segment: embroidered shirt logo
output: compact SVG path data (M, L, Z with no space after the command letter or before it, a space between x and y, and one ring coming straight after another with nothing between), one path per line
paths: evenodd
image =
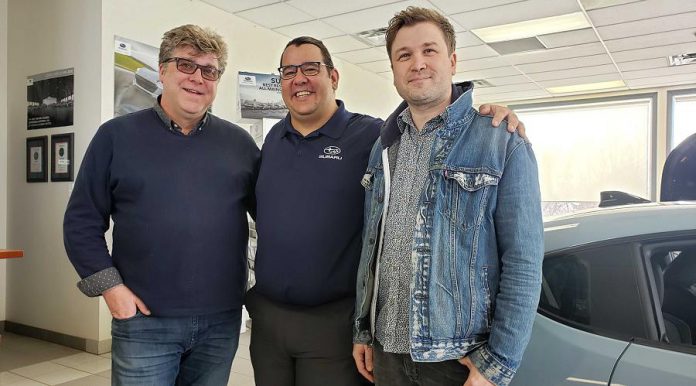
M328 146L323 149L324 154L319 155L318 158L321 159L329 159L342 160L342 156L338 155L341 153L341 149L339 147L335 146Z

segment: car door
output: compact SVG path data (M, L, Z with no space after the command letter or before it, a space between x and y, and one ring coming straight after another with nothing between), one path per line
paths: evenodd
M544 259L541 299L531 339L517 374L513 379L513 385L576 386L609 384L614 366L634 338L657 339L657 329L650 304L649 288L646 283L643 260L638 244L631 239L596 243L547 254Z
M616 386L622 385L627 386L644 385L677 386L696 385L696 348L687 346L679 347L663 345L653 345L654 342L638 341L631 344L618 362L610 384Z

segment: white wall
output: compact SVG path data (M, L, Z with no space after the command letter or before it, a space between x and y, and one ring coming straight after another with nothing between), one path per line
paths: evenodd
M213 107L214 114L236 123L241 119L237 104L237 72L244 71L266 73L276 72L282 51L289 38L251 23L200 1L179 0L103 0L102 56L103 66L102 82L104 86L102 104L103 120L109 119L113 113L113 71L108 71L113 65L113 40L115 35L137 40L158 47L164 31L180 25L190 23L212 28L224 37L229 47L228 64L218 89L218 94ZM384 117L401 101L390 81L334 57L334 61L340 73L340 80L337 98L345 100L348 110Z
M30 136L75 132L77 152L82 152L91 132L100 123L101 79L101 3L93 0L69 0L53 1L31 0L9 0L8 13L8 93L8 173L7 244L25 250L24 258L7 263L7 285L6 320L30 326L94 340L98 339L99 301L82 295L75 287L78 277L65 255L62 239L62 220L71 182L25 183L25 139ZM27 131L26 78L30 75L72 67L75 74L74 92L75 97L74 126Z
M7 172L8 168L7 147L7 47L7 0L0 0L0 249L6 247L7 191ZM0 259L0 321L4 321L6 312L5 300L6 286L6 262Z

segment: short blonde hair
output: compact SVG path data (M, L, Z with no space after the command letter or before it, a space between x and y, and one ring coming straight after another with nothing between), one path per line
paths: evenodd
M176 48L186 46L190 47L202 54L213 54L217 59L221 69L226 68L227 54L227 46L222 37L211 29L189 24L177 27L166 32L163 36L159 54L159 62L162 63L171 57L172 53Z

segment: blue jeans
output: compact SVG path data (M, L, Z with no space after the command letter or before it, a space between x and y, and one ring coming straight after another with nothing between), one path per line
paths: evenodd
M241 318L241 309L216 314L181 317L149 317L138 312L134 317L123 320L112 319L112 385L227 385L232 361L238 346Z

